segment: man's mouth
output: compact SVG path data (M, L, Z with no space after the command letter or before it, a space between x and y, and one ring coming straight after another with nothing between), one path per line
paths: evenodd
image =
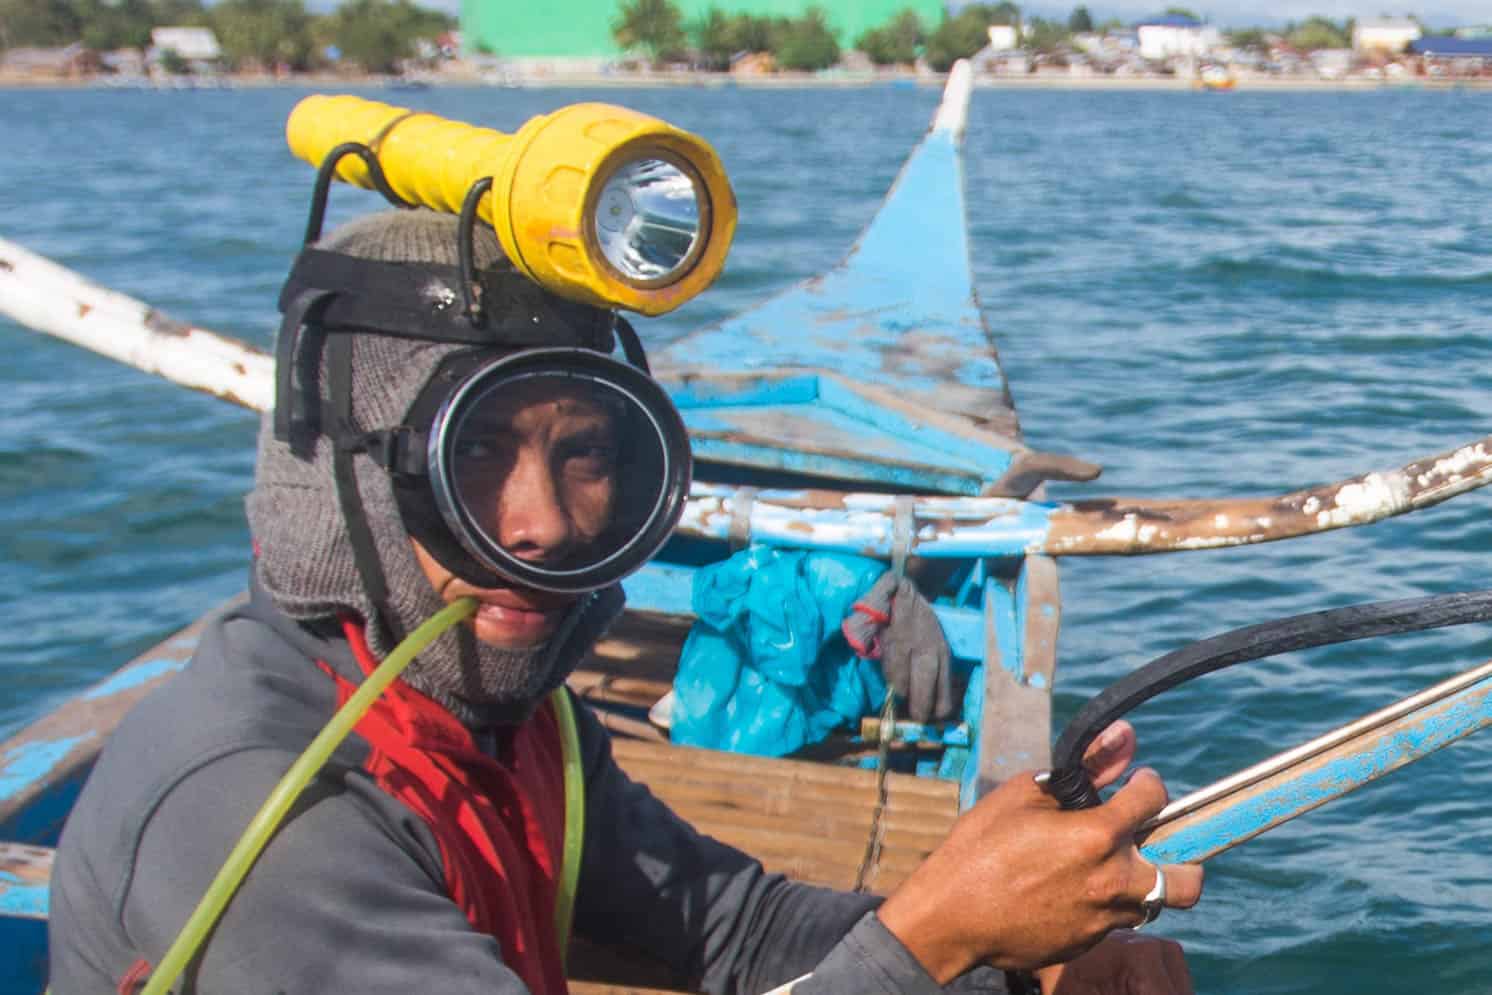
M471 592L481 604L481 610L494 609L525 613L548 614L562 610L574 600L571 596L525 589L507 588L476 591Z
M551 607L528 604L525 599L514 598L490 599L483 598L472 620L478 638L495 645L520 646L534 645L548 638L557 627L564 612L565 604Z

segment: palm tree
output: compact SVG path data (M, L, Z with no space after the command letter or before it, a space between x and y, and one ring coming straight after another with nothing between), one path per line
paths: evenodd
M683 51L687 47L681 11L669 0L631 0L622 4L617 17L612 24L612 34L623 49L641 48L646 51L651 61L656 64Z

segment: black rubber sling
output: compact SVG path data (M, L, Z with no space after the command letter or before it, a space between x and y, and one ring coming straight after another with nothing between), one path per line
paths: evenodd
M1067 809L1088 808L1100 803L1100 798L1082 765L1083 753L1104 728L1147 700L1194 678L1237 664L1293 651L1375 637L1492 620L1492 590L1372 603L1304 614L1245 627L1187 645L1142 666L1092 698L1066 726L1053 751L1053 769L1046 788Z

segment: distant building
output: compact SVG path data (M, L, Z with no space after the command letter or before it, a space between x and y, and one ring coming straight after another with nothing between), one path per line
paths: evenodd
M1135 27L1141 57L1148 60L1165 61L1175 58L1201 58L1223 43L1220 31L1184 15L1170 14L1140 22Z
M1324 79L1340 79L1346 76L1352 68L1355 55L1354 49L1320 49L1309 53L1308 58L1319 76Z
M84 76L96 71L100 64L96 53L84 48L79 42L63 47L55 48L17 47L0 51L0 74L13 77L36 79L60 79Z
M1468 38L1433 36L1415 40L1409 44L1407 51L1427 58L1457 62L1480 62L1492 65L1492 38Z
M991 25L987 29L990 49L997 52L1012 50L1018 48L1019 30L1016 26L1002 25Z
M1423 33L1421 26L1415 21L1405 18L1363 19L1355 24L1352 36L1352 46L1355 51L1362 53L1376 52L1391 55L1401 54L1410 43L1422 37Z
M466 55L487 54L530 67L551 68L555 71L598 70L624 56L612 35L611 23L620 7L620 2L598 3L594 0L548 0L544 3L495 0L463 0L461 10L462 49ZM800 17L811 7L822 9L845 49L867 30L887 23L902 10L912 9L930 30L940 23L944 14L944 0L675 0L686 25L696 22L713 8L729 16L742 13L774 17Z
M145 75L146 69L146 62L144 54L140 50L133 48L123 48L103 53L100 58L103 68L120 76L136 77Z
M151 67L160 67L168 51L185 61L193 72L210 72L216 69L222 56L221 48L215 35L209 28L195 27L163 27L151 29L151 47L147 51L147 61Z
M732 60L730 70L732 74L742 76L758 76L771 74L776 71L775 61L771 53L743 53Z

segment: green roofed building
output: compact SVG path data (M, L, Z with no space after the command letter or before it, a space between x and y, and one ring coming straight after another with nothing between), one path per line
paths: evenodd
M463 0L461 14L463 46L467 53L487 52L505 59L541 59L572 63L603 63L623 55L612 36L612 23L618 16L622 0ZM942 21L944 0L726 0L673 0L682 13L686 28L713 7L727 14L798 17L813 5L823 10L843 46L850 47L865 30L882 25L903 9L913 9L929 30Z

